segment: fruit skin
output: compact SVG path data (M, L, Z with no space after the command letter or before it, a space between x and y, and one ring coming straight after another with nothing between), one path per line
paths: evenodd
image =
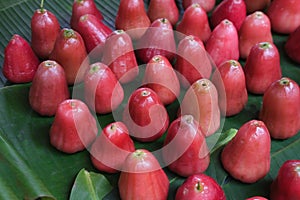
M216 26L213 31L206 44L206 49L207 51L210 55L216 66L217 67L222 63L227 60L238 60L239 58L239 43L238 34L237 30L231 21L225 19Z
M178 73L178 77L183 87L187 88L191 85L196 81L202 78L210 78L212 70L212 65L208 55L202 42L199 38L195 36L190 35L187 36L179 42L177 50L177 58L174 67Z
M30 82L32 81L37 69L39 64L39 60L35 54L27 41L21 36L17 34L14 34L5 48L4 53L4 61L2 71L3 69L3 74L7 80L13 83L23 83Z
M133 92L129 98L128 103L125 108L123 112L123 122L125 123L129 130L130 135L134 137L137 140L143 142L150 142L155 140L161 137L164 132L166 131L169 124L169 117L165 107L160 100L158 96L153 90L149 88L142 87L137 89Z
M267 15L269 16L271 23L272 30L275 32L283 34L289 34L296 30L300 25L300 11L299 13L300 7L300 2L296 0L275 0L273 1L272 1L267 11Z
M226 200L226 198L225 194L223 190L217 182L211 177L205 174L196 174L189 176L184 182L177 190L175 198L175 200L200 200L198 199L205 200Z
M300 160L286 160L281 166L278 173L276 178L271 185L270 192L270 199L275 200L295 199L299 199L300 197L300 189L299 191L300 185Z
M40 115L45 116L51 116L55 115L58 106L62 102L70 97L68 87L63 68L55 61L48 60L42 62L39 66L32 82L29 93L29 101L31 108L40 114Z
M121 30L116 30L111 33L108 37L106 41L104 46L105 50L103 53L102 62L110 67L110 68L116 76L120 83L128 83L134 80L138 76L139 72L139 68L134 51L132 41L129 35L125 31Z
M218 93L213 83L209 80L204 78L198 80L191 85L188 89L184 96L183 101L182 99L180 110L181 115L191 114L194 118L199 124L201 126L202 132L206 137L212 135L220 126L220 111L218 103Z
M257 11L247 16L242 25L239 31L239 45L240 57L244 59L246 59L248 56L253 45L254 45L261 42L266 42L273 43L273 40L271 30L271 24L269 19L267 15L260 11Z
M300 25L294 32L290 34L284 46L284 49L286 53L291 59L299 64L300 64L300 54L299 56L300 48Z
M94 143L92 144L90 152L90 156L92 163L98 170L109 173L116 173L123 168L122 166L126 158L130 153L135 151L134 143L133 142L129 135L128 130L124 123L117 121L118 122L113 122L104 127L101 134L97 137Z
M247 13L253 13L253 12L261 10L262 11L266 8L268 7L271 2L271 0L243 0L245 1Z
M212 13L211 17L211 21L212 27L216 27L219 23L225 19L229 20L233 23L237 30L239 30L243 22L246 17L246 5L244 1L245 0L223 0L221 3L216 6Z
M184 13L182 19L178 24L175 30L183 34L176 34L180 41L181 40L186 36L191 35L193 35L199 38L204 42L206 42L210 36L211 34L211 30L210 28L207 14L203 8L198 4L193 4L187 8Z
M147 63L145 72L142 83L143 87L147 87L153 89L159 97L161 101L164 105L167 105L175 101L178 97L180 93L180 84L175 71L174 70L172 66L166 57L160 55L156 55Z
M182 0L182 5L184 9L186 9L191 5L194 3L196 3L200 5L206 12L210 12L214 7L216 2L215 0Z
M167 164L169 169L179 175L185 177L187 177L197 173L201 173L205 171L209 165L210 161L209 149L206 144L205 138L197 121L195 121L193 115L183 115L172 122L169 128L164 142L164 146L162 150L164 162Z
M118 183L119 192L122 200L137 200L141 199L154 200L163 200L167 199L169 187L169 181L167 176L160 166L157 160L152 153L147 150L143 149L139 149L134 152L130 153L126 159L123 166Z
M152 57L156 55L160 55L165 56L171 63L175 57L176 49L176 45L172 26L169 21L165 18L160 18L156 20L155 20L147 30L143 36L139 39L137 43L136 54L138 59L144 63L148 63Z
M151 22L147 14L145 9L143 0L121 0L118 9L117 14L115 20L115 25L116 29L125 31L131 36L132 40L136 40L140 38L151 24Z
M100 20L103 20L104 18L101 12L97 8L95 3L94 0L74 0L72 7L72 13L70 21L71 28L77 31L78 30L77 28L78 22L81 16L87 14L91 14L93 15Z
M281 78L282 75L280 63L280 56L276 46L274 44L267 42L262 42L256 44L252 47L248 56L245 64L244 69L246 80L247 90L252 93L257 94L263 94L272 83L277 80Z
M248 198L245 200L269 200L265 198L260 196L255 196L253 197Z
M95 118L93 116L90 112L87 106L82 101L75 99L67 99L61 103L58 107L54 120L50 129L50 143L57 149L61 151L69 154L84 150L88 146L91 144L96 137L98 130Z
M151 0L149 4L147 14L148 16L151 21L152 22L159 18L167 18L173 26L175 26L179 18L179 10L177 7L175 0Z
M245 183L253 183L264 177L268 173L270 169L270 156L271 140L269 132L265 124L261 121L255 120L251 120L242 125L238 131L236 135L224 148L221 154L221 160L224 168L232 177Z
M98 54L94 56L96 56L100 57L103 51L103 47L107 38L112 32L112 30L107 26L99 19L95 16L91 14L85 14L80 17L77 25L77 29L79 33L82 37L84 41L86 47L87 53L89 53L97 47L96 54Z
M57 61L60 65L64 68L68 84L72 86L75 82L78 83L83 81L84 75L89 65L89 60L88 60L84 42L81 36L78 32L67 28L63 28L60 33L56 40L54 48L50 55L49 59Z
M43 8L39 9L37 9L34 13L31 19L31 46L33 50L38 57L42 59L47 59L52 51L54 47L56 39L59 34L60 30L60 25L57 18L56 17L53 13Z
M237 114L242 111L246 104L248 100L248 92L247 94L245 75L243 69L241 65L238 61L233 60L229 60L222 63L214 73L212 77L212 81L216 87L218 91L219 97L219 106L222 114L228 116L232 116Z
M99 114L106 114L111 112L115 110L120 105L123 100L124 96L124 92L122 87L113 73L108 66L102 63L98 62L91 65L85 75L84 82L84 95L88 106L94 111Z
M284 77L279 80L275 81L264 93L262 106L259 117L267 126L272 138L279 139L286 139L291 137L297 134L300 129L300 92L298 84L290 78Z

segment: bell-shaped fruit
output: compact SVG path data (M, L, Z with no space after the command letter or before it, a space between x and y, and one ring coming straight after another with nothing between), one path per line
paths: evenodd
M60 103L69 98L70 96L66 79L65 74L63 69L56 61L46 60L40 64L35 75L30 88L29 95L29 102L33 110L44 116L51 116L55 115L57 109Z
M248 198L245 200L267 200L269 199L259 196L256 196Z
M116 173L121 170L124 162L127 157L130 153L135 151L134 143L133 142L129 135L127 127L122 122L116 121L118 122L113 122L104 127L100 135L96 138L95 142L91 145L90 155L92 163L98 170L109 173Z
M89 69L86 74L84 80L84 95L88 106L97 113L102 114L106 114L111 112L115 110L120 105L123 100L124 96L124 92L122 87L113 73L109 67L102 63L98 62L90 65Z
M300 199L300 160L286 160L281 166L278 173L276 178L271 185L270 192L270 199L275 200L295 199Z
M165 107L160 100L159 97L152 89L148 88L141 87L133 92L129 98L128 103L124 110L123 115L123 121L128 128L130 134L137 140L144 142L148 142L153 141L161 137L166 130L169 124L169 117Z
M153 56L157 55L161 55L165 57L171 62L172 62L175 57L176 51L176 46L173 29L172 26L169 21L165 18L160 18L156 20L155 20L147 30L143 36L141 37L137 43L137 49L136 47L137 57L144 63L148 63Z
M10 40L6 47L5 46L4 55L3 69L3 74L7 80L13 83L22 83L31 82L33 79L39 64L39 60L37 56L35 54L27 41L21 36L17 34L15 34Z
M151 24L151 22L146 12L144 5L144 1L142 0L121 0L118 9L117 14L115 20L115 25L116 29L125 31L130 35L133 40L136 40L140 38Z
M97 48L96 53L93 52L93 54L98 54L94 56L100 57L103 51L103 47L105 43L107 37L111 34L112 30L107 26L99 19L95 16L91 14L86 14L80 17L77 25L77 29L84 41L87 52L88 53L89 53L96 48Z
M269 6L269 5L271 1L272 0L243 0L245 1L247 13L252 13L256 11L262 11Z
M210 12L214 7L216 3L216 0L182 0L182 5L184 9L186 9L191 5L195 3L199 4L206 12Z
M259 94L263 94L270 85L275 81L281 78L282 75L280 63L280 56L276 46L274 44L267 42L262 42L256 44L252 47L248 56L245 64L244 69L246 80L247 90L252 93Z
M279 139L286 139L291 137L297 134L300 129L300 90L298 84L294 81L286 77L284 77L271 84L271 85L265 92L263 98L263 102L262 107L260 113L260 118L266 125L271 134L272 138Z
M74 0L72 7L72 13L70 23L71 28L77 31L78 30L77 27L80 17L86 14L91 14L93 15L100 20L104 19L102 13L98 10L94 1L95 0Z
M269 16L271 23L272 30L278 33L287 34L289 34L296 30L300 25L300 11L299 13L300 7L300 2L296 0L273 0L270 5L267 11L267 15Z
M73 153L84 150L86 148L93 142L96 137L98 130L95 118L93 116L90 112L86 104L79 100L75 99L68 99L60 103L57 110L53 123L50 130L50 143L57 149L63 152L68 153Z
M209 37L211 33L211 29L210 28L207 14L205 11L200 5L195 3L195 4L190 5L184 12L183 16L181 20L178 24L176 28L176 30L183 34L178 34L177 36L180 40L184 38L185 36L189 35L193 35L199 38L204 42L206 42Z
M206 200L226 200L226 197L224 192L220 185L211 177L205 174L201 173L197 174L195 174L188 177L184 182L177 190L175 198L175 200Z
M223 166L228 173L234 178L243 182L248 183L253 183L259 180L265 176L269 172L270 168L270 158L271 140L269 132L265 124L261 121L255 120L251 120L242 125L238 131L236 135L224 148L221 154L221 159Z
M220 126L220 111L218 103L218 93L216 88L210 80L206 79L199 79L190 86L183 98L180 109L181 111L180 115L185 115L187 114L192 115L199 124L201 126L202 132L205 136L209 136L213 134Z
M66 75L67 81L69 85L73 85L76 81L77 83L83 81L84 75L88 67L89 62L87 58L87 54L84 42L80 34L72 29L63 28L60 33L56 40L54 48L49 58L58 62L64 69Z
M271 30L271 26L270 21L267 15L260 11L257 11L247 16L242 25L239 31L239 45L240 57L244 59L248 57L249 54L252 47L253 46L258 43L263 42L268 42L272 43L273 41Z
M212 64L209 55L206 51L202 41L196 36L189 35L187 36L179 42L177 50L177 57L176 62L174 67L178 73L179 80L184 87L187 88L191 85L196 81L202 78L210 78L212 70Z
M239 44L238 34L237 30L231 21L230 21L226 19L219 24L215 27L213 31L206 44L206 49L209 54L217 67L222 63L228 60L238 60L239 58L239 48L238 50Z
M145 72L143 80L143 87L147 87L153 89L159 97L161 101L164 105L167 105L175 101L179 95L180 91L180 84L177 76L172 66L166 57L160 55L156 55L147 63Z
M169 181L167 176L160 166L159 162L157 160L152 153L147 150L143 149L139 149L134 152L130 153L126 159L123 166L118 183L119 192L122 200L137 200L141 199L154 200L166 200L168 195L169 185Z
M110 34L105 43L105 50L103 53L102 62L110 67L110 68L120 82L121 83L127 83L133 81L137 77L139 73L139 69L134 51L132 41L129 35L125 31L121 30L117 30Z
M36 10L33 15L31 19L31 44L32 48L38 57L42 59L47 59L52 51L54 47L56 39L59 34L60 30L60 25L55 15L51 12L42 7L44 5L41 5L41 8Z
M206 143L205 138L197 121L195 121L193 115L183 115L178 118L172 122L168 130L167 135L164 142L164 146L162 150L164 162L167 164L169 169L179 175L185 177L190 176L194 174L201 173L205 171L209 165L210 159L209 150Z
M300 64L300 53L299 55L300 49L300 25L294 32L290 34L285 44L284 49L286 53L291 59L299 64Z
M246 104L248 100L248 95L246 87L246 81L244 72L242 67L238 61L233 60L229 60L222 63L214 73L212 77L212 81L216 87L218 91L219 97L219 104L222 115L230 116L235 115L242 111Z
M223 0L213 11L211 17L211 22L213 27L215 27L222 21L226 19L232 22L236 28L238 30L239 30L243 22L246 17L246 5L244 1L245 0Z
M177 7L175 0L151 0L149 4L147 13L149 18L151 21L152 22L160 18L167 18L173 26L175 26L179 18L179 10Z

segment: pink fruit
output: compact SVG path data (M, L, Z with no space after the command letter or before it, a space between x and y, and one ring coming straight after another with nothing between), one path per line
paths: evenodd
M299 55L300 49L300 25L294 32L290 34L285 44L284 48L287 55L294 61L298 63L300 63L300 53Z
M186 9L191 5L195 3L199 4L206 12L210 12L214 7L216 2L215 0L182 0L182 5L184 9Z

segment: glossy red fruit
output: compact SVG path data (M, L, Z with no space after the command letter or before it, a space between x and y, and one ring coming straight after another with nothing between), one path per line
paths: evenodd
M271 30L271 26L270 21L267 15L260 11L257 11L247 16L242 25L239 31L239 45L240 57L245 59L246 58L247 58L249 54L252 47L256 44L260 42L268 42L272 43L273 41Z
M88 108L82 101L75 99L67 99L61 103L58 107L53 123L50 130L50 143L57 149L63 152L68 153L73 153L84 150L86 148L91 144L96 137L98 130L95 118L93 116L90 112Z
M147 30L143 36L141 37L137 43L137 47L136 50L138 59L139 59L144 63L148 63L152 57L156 55L160 55L165 56L171 63L175 57L176 49L174 34L172 26L169 21L165 18L160 18L156 20L155 20Z
M267 200L269 199L259 196L256 196L248 198L245 200Z
M61 30L61 31L57 39L53 50L49 58L58 62L64 68L68 84L73 85L76 81L77 83L83 81L84 75L88 67L89 62L87 58L87 54L84 42L80 34L72 29L65 28Z
M115 21L115 25L116 29L125 31L130 35L133 40L136 40L140 38L151 24L151 22L146 12L144 5L144 1L142 0L121 0L118 9Z
M179 18L179 10L177 7L175 0L151 0L149 4L147 13L149 18L151 21L152 22L160 18L167 18L173 26L175 26Z
M242 111L246 104L248 100L248 95L246 87L246 81L244 72L242 67L238 61L233 60L229 60L222 63L219 67L214 73L212 77L212 81L216 87L218 91L219 97L219 103L220 109L222 114L228 116L232 116L237 114Z
M246 80L247 90L252 93L259 94L263 94L270 85L275 81L281 78L282 75L280 63L280 56L276 46L274 44L267 42L262 42L256 44L252 47L248 56L245 64L244 69Z
M246 5L244 1L245 0L223 0L213 11L211 17L211 23L213 27L215 27L224 20L226 19L232 22L236 28L238 30L239 30L243 22L246 17Z
M187 114L192 115L201 127L202 131L205 136L209 136L213 134L220 126L220 111L218 103L218 93L215 86L210 80L206 79L199 79L190 86L183 98L180 109L181 109L181 115L185 115Z
M147 63L145 72L142 83L143 87L147 87L153 89L159 97L161 101L164 105L167 105L173 102L178 98L180 91L180 84L177 76L172 66L166 57L160 55L156 55Z
M272 30L278 33L287 34L291 33L297 29L300 25L300 11L299 13L300 7L300 2L296 0L275 0L273 1L272 1L267 11L267 15L269 16L271 23Z
M300 197L300 160L286 160L281 166L278 173L276 178L271 185L270 194L270 198L273 200L299 199Z
M196 81L202 78L210 78L212 70L212 64L208 54L206 51L202 41L196 36L189 35L187 36L179 42L177 50L177 57L176 62L174 67L178 73L179 79L183 87L187 88L191 85Z
M106 39L112 32L112 30L107 26L98 18L95 16L91 14L85 14L80 17L77 25L77 29L84 41L87 52L88 53L89 53L96 48L97 48L96 52L93 52L94 55L100 57L103 51L103 47L105 43Z
M13 83L23 83L30 82L32 81L37 69L39 64L39 60L35 54L27 41L21 36L17 34L14 34L5 48L4 53L4 61L2 71L3 69L3 74L7 80Z
M102 62L109 66L110 68L116 76L120 83L127 83L132 81L138 76L139 72L139 68L134 51L132 41L129 35L125 31L121 30L117 30L110 34L105 43L105 50L103 53Z
M94 142L91 147L90 154L91 159L92 163L98 170L109 173L116 173L121 170L124 162L127 157L130 153L135 151L134 143L133 142L129 135L127 127L123 123L118 121L119 122L113 122L104 127L101 133Z
M182 5L184 9L186 9L191 5L195 3L199 4L206 12L210 12L214 7L216 2L215 0L182 0Z
M252 13L256 11L262 11L268 7L271 1L272 0L243 0L245 1L247 13Z
M199 4L192 4L192 5L188 7L185 11L181 20L178 24L176 28L176 30L183 34L178 34L177 36L180 40L189 35L193 35L199 38L205 43L211 34L211 30L209 25L207 13L205 11Z
M279 80L275 81L266 91L263 97L263 102L262 107L260 113L260 119L265 123L269 130L272 137L276 139L286 139L291 137L297 134L300 129L300 92L298 84L294 81L286 77L284 77Z
M220 185L211 177L205 174L196 174L189 176L184 182L177 190L175 200L200 200L198 199L205 200L226 200L226 197L224 192Z
M31 44L32 48L37 56L42 59L47 59L52 51L54 47L56 39L59 34L60 30L60 25L57 18L56 17L53 13L41 7L41 8L36 10L33 15L31 19Z
M294 61L300 64L300 53L299 55L300 49L300 25L294 32L290 34L284 46L284 49L287 55Z
M195 121L193 115L183 115L172 122L168 130L163 149L162 148L164 162L167 164L169 169L179 175L185 177L190 176L197 173L201 173L205 171L209 165L210 159L209 150L206 143L205 138L197 121Z
M41 115L46 116L51 116L55 115L57 109L60 103L69 98L70 96L66 79L64 71L62 67L55 61L48 60L41 63L38 68L31 85L29 93L29 101L31 108Z
M122 87L113 73L108 66L102 63L98 62L91 65L90 66L85 76L84 81L84 95L88 106L94 111L99 114L106 114L111 112L115 110L120 105L123 100L124 96L124 92Z
M239 44L238 33L233 23L226 19L219 24L215 27L213 31L206 44L206 49L207 51L210 55L216 66L217 67L222 63L228 60L238 60L239 58L239 48L238 50Z
M154 200L163 200L167 199L169 186L169 182L168 178L165 173L161 168L157 160L152 153L147 150L143 149L138 149L127 157L124 163L122 171L119 178L118 185L120 196L122 200L137 200L141 199Z
M245 183L253 183L259 180L265 176L269 172L270 168L270 156L271 140L269 132L265 124L261 121L255 120L251 120L242 125L238 131L236 135L224 148L221 154L221 160L224 168L232 177Z
M123 121L129 129L129 133L137 140L144 142L148 142L153 141L161 137L166 130L169 124L169 117L165 107L160 100L158 96L153 90L149 88L145 88L141 87L133 92L129 98L128 103L124 110L123 115Z
M71 28L77 31L78 30L77 27L80 17L86 14L91 14L93 15L100 20L104 19L102 13L98 10L94 0L74 0L72 7L72 13L70 22Z

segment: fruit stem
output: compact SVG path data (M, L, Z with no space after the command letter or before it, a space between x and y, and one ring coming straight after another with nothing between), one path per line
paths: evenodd
M202 191L202 189L200 181L198 181L196 185L196 189L199 191Z
M44 10L44 0L41 0L40 7L41 12L45 11Z
M289 84L290 82L288 78L283 77L283 78L280 79L280 85L281 85L285 86Z

